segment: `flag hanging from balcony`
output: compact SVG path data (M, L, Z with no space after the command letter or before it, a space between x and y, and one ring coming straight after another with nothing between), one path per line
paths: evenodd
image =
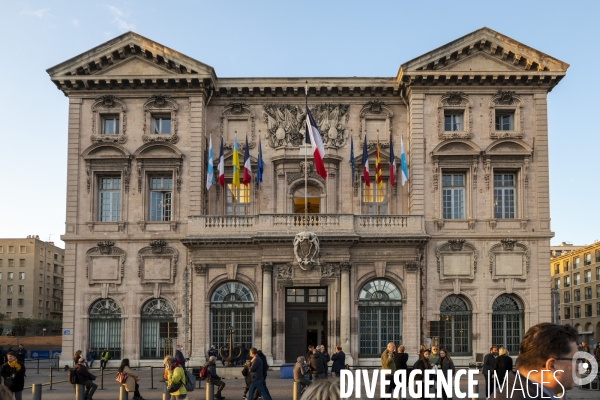
M315 169L318 175L325 179L327 178L327 173L324 164L324 145L316 123L308 107L307 98L306 94L306 143L311 144L313 153Z
M402 135L401 138L401 152L400 156L401 176L401 183L403 187L406 182L407 182L409 178L408 175L406 161Z
M351 173L352 185L354 185L354 177L355 169L354 152L353 139L351 135L350 152L350 158L349 162L351 166Z
M393 143L392 136L390 133L390 184L391 186L395 186L395 184L396 162L393 147Z
M363 169L363 176L365 183L366 187L370 187L369 165L368 154L367 147L366 134L365 135L363 147L362 161Z
M224 164L224 148L223 139L221 136L220 151L218 166L218 183L223 189L225 185Z
M378 138L377 137L376 146L376 151L375 174L375 178L376 184L378 188L382 188L383 187L382 176L381 165L380 154L380 150Z
M206 187L208 191L214 182L213 161L213 159L212 136L210 136L209 143L208 157L207 176L207 177Z
M256 185L259 189L260 187L260 183L262 183L262 179L264 167L262 154L262 150L260 138L259 136L258 153L257 173L256 180Z
M251 181L252 174L250 157L249 153L248 140L246 135L246 142L244 160L244 168L242 182L245 186L249 186L248 185Z
M237 136L235 136L234 139L234 144L232 158L233 172L232 183L233 187L238 188L240 187L240 169L239 158L238 147Z

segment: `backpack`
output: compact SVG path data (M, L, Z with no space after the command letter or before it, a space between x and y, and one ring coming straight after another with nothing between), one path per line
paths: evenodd
M200 379L203 380L204 380L210 377L210 372L207 364L201 370L199 374Z
M185 381L186 379L185 387L187 392L189 392L194 391L196 383L196 379L192 372L188 370L185 370Z
M77 369L69 369L68 372L68 382L74 385L78 383L77 381L76 370Z

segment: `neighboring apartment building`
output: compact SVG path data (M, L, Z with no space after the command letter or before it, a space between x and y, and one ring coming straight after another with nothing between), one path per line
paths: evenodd
M551 258L556 257L563 255L568 254L573 251L583 248L585 246L576 246L571 243L563 242L562 241L559 245L553 246L550 247L551 254Z
M271 363L291 362L304 353L308 344L342 345L350 365L377 365L388 341L405 344L409 354L416 354L421 343L429 344L427 322L446 322L440 342L462 366L489 350L490 344L505 345L515 355L526 328L551 319L550 250L547 95L564 76L569 65L490 29L482 28L407 62L384 78L218 78L212 67L130 31L47 70L52 81L69 99L67 216L65 236L65 294L63 354L68 355L78 348L109 348L114 358L160 364L164 343L158 328L160 321L179 323L179 339L196 365L204 361L209 345L225 346L229 326L235 326L234 342L262 349ZM305 164L305 83L308 79L308 104L324 140L326 180L316 173L312 160ZM253 171L257 171L259 143L265 168L261 185L232 185L235 135L239 143L238 159L244 160L246 137ZM222 137L226 186L206 188L208 143L212 137L215 172ZM390 181L390 138L398 166L402 139L406 150L409 180L405 186ZM371 179L370 187L363 181L361 161L363 144L367 149ZM376 186L374 179L378 137L382 183Z
M564 255L552 258L550 264L552 279L552 288L558 294L557 307L561 323L573 326L580 333L580 341L584 341L589 344L600 343L600 241L588 246L584 246L579 249Z
M5 314L7 320L15 318L50 319L62 320L63 308L64 258L64 249L57 247L53 243L40 240L38 236L29 236L26 238L0 239L0 312Z

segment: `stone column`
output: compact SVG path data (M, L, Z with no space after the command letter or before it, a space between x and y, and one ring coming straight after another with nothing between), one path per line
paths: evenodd
M402 330L403 344L406 348L407 354L415 354L419 349L421 328L420 324L421 320L420 304L421 300L420 279L420 265L416 262L410 262L405 264L405 273L406 299L403 299L403 325Z
M350 272L352 265L350 262L345 262L340 265L341 274L340 289L341 298L340 301L340 345L346 354L346 363L353 366L353 361L351 353L350 317L351 313L350 288Z
M272 282L273 264L271 263L263 263L262 266L263 276L262 307L262 350L266 357L269 364L273 364L272 339L272 323L273 319L272 306L273 298Z

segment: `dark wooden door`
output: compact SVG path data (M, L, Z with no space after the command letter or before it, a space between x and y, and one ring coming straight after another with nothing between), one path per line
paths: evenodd
M307 334L307 310L298 310L298 311L287 309L286 312L286 323L285 346L285 358L287 363L296 362L297 357L306 355L307 350L306 346Z

